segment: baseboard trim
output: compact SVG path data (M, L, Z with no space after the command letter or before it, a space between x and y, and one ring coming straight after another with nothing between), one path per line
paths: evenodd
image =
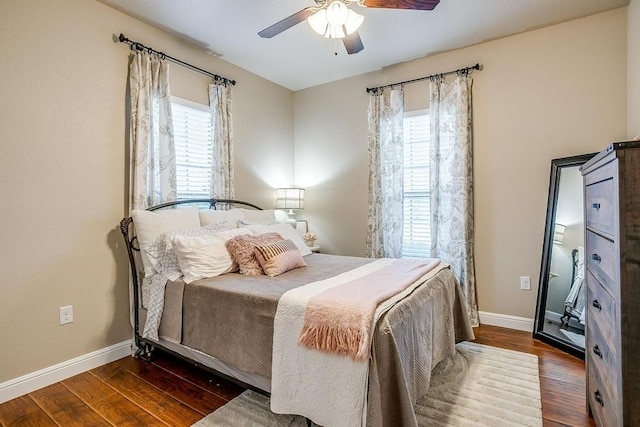
M132 341L128 340L90 353L75 358L5 382L0 384L0 403L2 403L63 380L70 377L111 362L131 354L131 349Z
M482 324L501 327L529 332L533 332L534 325L534 321L533 319L509 315L479 311L480 323Z
M5 382L0 384L0 403L2 403L63 380L70 377L111 362L131 354L131 339L123 342L89 353L61 363ZM534 323L533 319L509 315L479 311L480 323L512 329L532 332Z

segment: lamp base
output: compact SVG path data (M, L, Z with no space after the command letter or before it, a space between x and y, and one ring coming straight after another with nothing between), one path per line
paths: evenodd
M286 221L286 223L290 224L293 228L296 228L296 224L295 213L290 209L288 213L289 218Z

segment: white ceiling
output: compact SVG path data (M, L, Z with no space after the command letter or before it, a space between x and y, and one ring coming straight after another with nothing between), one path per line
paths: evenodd
M262 39L256 33L305 7L315 5L314 0L98 0L127 14L192 42L220 56L225 60L294 91L379 69L386 66L578 18L628 5L629 0L442 0L434 11L423 11L362 8L353 3L350 7L366 17L359 31L365 50L353 55L347 55L341 41L325 39L315 34L305 21L271 39ZM179 52L165 52L179 58ZM150 46L161 51L162 46Z

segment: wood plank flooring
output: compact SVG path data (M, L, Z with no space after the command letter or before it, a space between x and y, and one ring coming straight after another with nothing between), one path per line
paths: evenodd
M240 387L188 364L172 356L160 353L152 363L127 357L17 398L0 405L0 426L189 426L232 399L244 390ZM531 338L531 333L489 326L482 326L473 330L479 343L538 355L544 422L544 426L596 426L586 413L585 395L584 362L578 359Z

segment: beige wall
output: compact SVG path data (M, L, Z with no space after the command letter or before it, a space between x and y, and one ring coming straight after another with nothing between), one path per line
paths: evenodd
M363 256L367 213L367 87L382 85L481 63L485 70L473 73L474 142L475 252L479 309L483 311L532 318L535 310L551 159L597 151L612 141L625 139L627 131L626 96L626 8L617 10L451 52L388 67L383 70L296 92L294 98L295 175L297 184L307 188L305 215L325 252ZM428 84L418 83L405 87L407 110L428 107ZM532 291L520 291L519 276L532 276Z
M78 0L0 1L0 198L1 247L0 258L0 383L129 339L132 334L128 319L127 262L117 223L127 212L126 200L125 119L128 45L112 42L112 34L124 33L128 37L238 81L234 94L234 127L236 147L236 196L267 206L273 205L273 186L289 184L293 176L293 93L205 53L95 1ZM206 77L171 64L172 94L206 104ZM71 304L74 308L74 323L58 327L58 307Z
M397 65L380 71L292 93L94 1L56 0L0 1L0 207L2 246L0 250L0 383L130 338L127 309L127 264L116 223L126 213L126 111L127 46L111 41L112 34L120 33L200 66L239 81L234 91L234 132L236 142L236 196L269 207L273 202L272 187L296 184L307 188L306 210L298 216L308 219L324 251L362 256L367 222L366 88L482 62L485 70L474 74L476 257L480 310L532 318L535 305L535 287L530 293L518 290L518 276L527 274L537 283L551 158L599 150L610 141L640 133L640 102L629 95L628 122L626 88L637 94L640 36L631 24L627 30L626 8L452 52ZM206 78L172 64L172 94L206 104ZM425 108L429 89L425 83L407 86L407 109ZM75 323L58 327L58 307L73 304ZM638 0L632 0L629 7L629 24L640 14ZM626 78L628 34L629 79Z
M628 66L627 83L628 129L627 136L630 139L640 134L640 27L637 22L640 22L640 0L631 0L628 6L627 27L627 38Z

